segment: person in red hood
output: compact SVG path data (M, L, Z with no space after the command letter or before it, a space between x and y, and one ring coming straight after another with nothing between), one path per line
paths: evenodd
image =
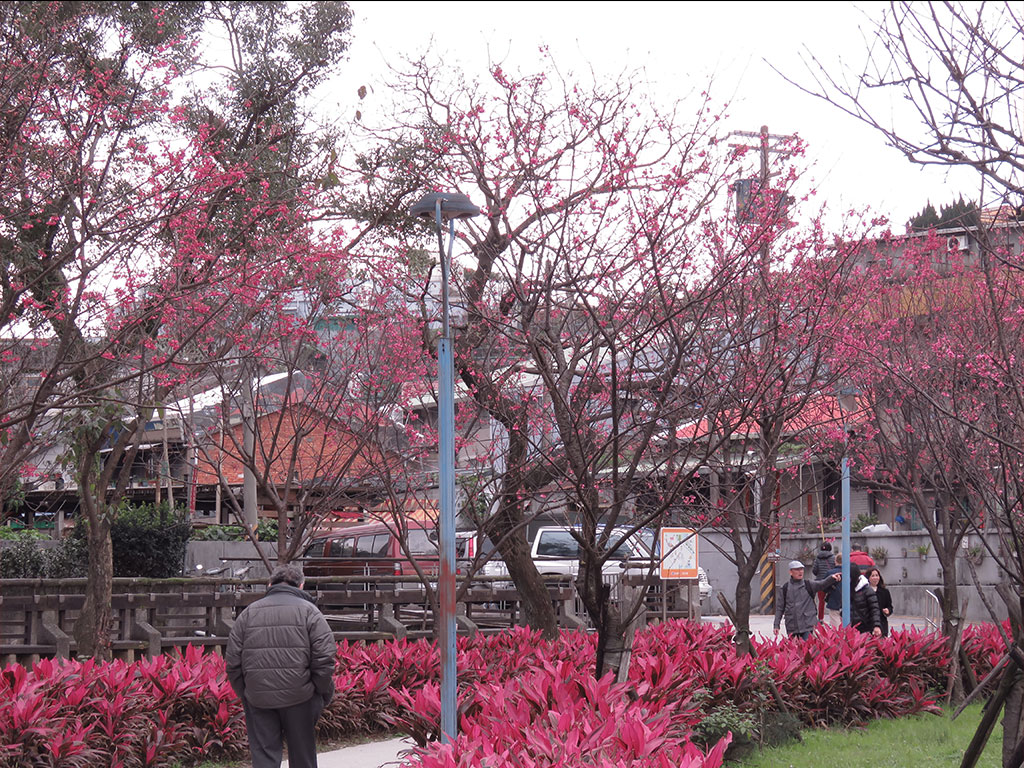
M858 550L852 550L850 554L850 562L862 567L862 568L875 566L875 562L868 553Z

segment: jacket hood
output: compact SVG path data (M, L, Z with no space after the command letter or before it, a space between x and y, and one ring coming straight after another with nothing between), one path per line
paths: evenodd
M315 600L306 592L298 588L286 583L278 583L269 587L266 594L269 595L282 593L295 595L304 599L311 603L315 603Z
M864 587L869 585L868 579L865 576L861 575L857 583L854 588L854 591L860 591Z

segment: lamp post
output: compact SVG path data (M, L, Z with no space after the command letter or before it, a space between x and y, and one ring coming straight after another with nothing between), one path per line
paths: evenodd
M846 627L850 625L851 606L850 561L850 553L851 549L850 540L851 533L850 514L850 477L849 460L844 451L841 467L842 538L842 610L841 614L842 626Z
M841 464L842 568L841 574L842 602L841 620L844 627L850 626L851 608L850 560L851 546L851 509L850 468L847 447L849 443L850 433L846 423L846 412L854 410L856 406L856 389L841 389L837 396L844 433L844 453Z
M455 644L456 632L455 609L455 469L454 414L454 371L449 302L449 273L455 233L454 226L455 219L476 216L480 211L466 195L458 193L429 193L409 209L413 217L434 218L438 239L442 284L442 331L438 346L439 470L440 518L439 544L440 554L439 593L440 621L439 642L441 654L441 721L442 741L447 744L457 736L456 703L457 681ZM449 221L449 237L447 253L444 246L443 219Z

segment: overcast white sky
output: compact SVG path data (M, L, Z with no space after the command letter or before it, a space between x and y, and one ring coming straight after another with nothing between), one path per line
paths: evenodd
M896 230L929 199L938 206L963 193L968 200L977 198L977 184L971 175L948 178L942 170L914 167L873 132L823 102L800 92L772 70L770 64L801 82L810 80L800 56L808 48L819 58L859 70L865 60L865 36L870 34L869 16L880 13L887 3L691 2L632 3L498 2L482 3L376 2L354 0L353 42L337 108L353 109L355 88L364 83L373 90L372 98L385 100L387 63L431 49L471 75L485 76L488 61L502 61L506 70L530 68L539 46L547 45L562 69L592 67L601 74L644 68L657 98L667 100L701 87L713 76L715 100L730 103L728 129L756 131L764 124L774 134L800 134L807 142L813 180L834 213L850 208L870 207L873 212L890 217Z

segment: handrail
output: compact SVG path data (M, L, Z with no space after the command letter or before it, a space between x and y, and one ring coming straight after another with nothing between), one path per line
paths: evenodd
M933 591L925 589L925 593L932 599L926 603L924 619L927 625L934 631L940 631L941 617L942 612L940 599Z
M185 582L194 589L181 589L179 579L170 590L148 589L127 591L115 588L111 603L117 617L111 638L113 649L131 659L140 654L151 656L191 643L219 649L224 646L237 612L262 596L265 581L252 582L254 589L243 588L250 580L202 578ZM337 639L381 639L433 633L433 614L422 589L400 589L402 577L389 577L390 584L365 585L365 577L323 577L320 584L307 584L307 590L331 621ZM74 653L74 624L85 600L85 593L63 579L64 589L47 593L31 589L34 580L22 580L20 594L12 594L8 588L0 593L0 604L5 620L0 640L0 664L11 661L29 663L43 656L66 657ZM459 631L471 634L515 626L521 608L518 594L505 577L480 579L457 603ZM574 609L575 590L566 578L551 578L547 585L562 627L576 629L585 628L585 622Z

